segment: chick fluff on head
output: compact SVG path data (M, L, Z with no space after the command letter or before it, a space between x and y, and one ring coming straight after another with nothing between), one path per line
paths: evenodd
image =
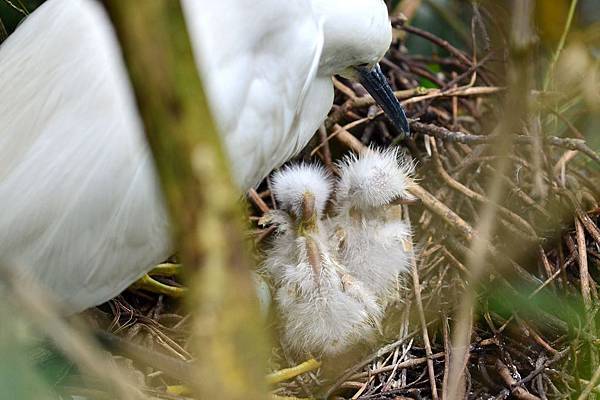
M384 150L368 148L357 156L353 155L347 156L339 165L340 174L336 192L337 214L330 222L330 228L335 234L340 260L347 267L349 272L364 284L370 290L378 296L378 300L384 305L397 290L399 275L410 268L410 259L412 252L412 235L410 227L399 217L397 207L393 203L404 200L412 200L413 196L408 191L414 166L408 158L400 155L397 147Z
M270 276L275 288L275 298L282 321L282 340L284 347L294 353L311 353L315 355L333 355L360 341L371 338L382 315L382 309L375 295L353 276L337 258L329 243L331 235L327 226L321 221L332 187L331 179L321 167L303 164L285 168L274 174L272 190L282 209L271 212L270 218L277 226L276 234L267 253L262 267Z

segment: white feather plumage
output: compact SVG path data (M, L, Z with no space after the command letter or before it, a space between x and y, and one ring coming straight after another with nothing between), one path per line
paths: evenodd
M291 352L330 355L337 354L351 345L372 337L382 315L382 310L374 294L365 288L361 282L353 278L346 268L336 260L336 256L329 245L330 234L319 218L308 228L302 228L298 210L302 208L302 196L308 193L321 202L314 209L323 211L329 193L330 181L322 168L300 165L287 168L277 173L273 183L273 191L284 210L275 212L281 215L275 219L279 221L278 230L266 255L263 267L275 286L275 295L282 321L282 342ZM284 213L291 213L296 216L280 216Z
M396 199L412 199L413 197L408 191L409 182L408 177L414 172L414 164L406 157L400 156L398 147L391 147L384 150L372 148L367 149L359 155L351 154L347 156L339 163L340 175L336 188L336 200L340 208L352 207L362 210L375 210L390 203Z
M33 276L56 295L69 313L79 311L110 299L172 252L166 215L116 38L102 7L93 0L48 0L29 16L0 48L0 208L0 262L18 266L19 274ZM383 0L229 0L209 1L183 0L183 5L201 75L239 185L245 190L304 147L331 107L333 96L331 76L355 65L378 62L391 42L391 29Z
M284 167L273 174L272 181L274 195L279 204L282 209L286 210L296 216L300 216L302 212L302 207L303 197L305 193L310 193L314 196L315 208L318 219L322 214L332 191L332 182L328 173L320 166L313 164L298 164Z
M384 150L369 149L358 156L349 156L339 165L340 171L336 194L337 214L330 222L341 261L356 278L379 297L380 302L384 305L392 294L396 293L401 274L409 269L412 246L411 229L405 222L395 216L389 204L396 200L413 198L408 191L411 173L415 167L406 157L400 157L397 149L392 148Z

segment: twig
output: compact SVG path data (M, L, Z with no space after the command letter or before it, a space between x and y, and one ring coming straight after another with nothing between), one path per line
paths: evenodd
M580 276L581 291L585 306L589 313L590 309L591 311L592 303L590 289L588 266L587 255L587 251L583 227L579 219L575 218L576 237Z
M416 27L406 25L400 21L393 19L392 24L396 27L405 31L419 36L425 39L430 41L440 47L446 50L457 58L462 62L470 66L472 65L472 62L463 52L452 45L447 41L442 39L431 33Z
M250 189L247 194L250 199L259 209L263 214L269 212L270 208L258 194L255 189Z
M513 378L511 373L507 366L500 359L496 359L496 368L499 374L504 381L509 387L511 392L516 398L524 400L542 400L538 397L530 393L523 387Z
M421 295L421 288L415 254L412 248L410 251L411 256L412 272L415 301L420 320L427 359L427 365L431 390L432 399L437 400L438 398L435 373L433 363L431 345L427 328L427 324L424 312ZM403 205L403 211L405 215L405 219L408 225L411 226L410 221L408 207Z
M412 131L423 133L447 141L468 144L488 144L503 139L497 135L474 135L465 133L458 131L451 131L445 128L431 124L426 124L415 121L410 123ZM586 144L585 140L572 138L561 138L553 136L544 137L544 142L554 146L579 151L586 155L593 160L600 163L600 156L590 148ZM515 144L534 144L534 137L523 135L516 135L511 138Z
M450 176L443 167L439 157L434 138L431 138L432 157L436 169L441 177L448 185L448 186L469 198L493 207L505 218L509 220L513 223L519 226L519 228L536 240L537 240L537 234L533 228L529 224L529 223L519 216L513 213L509 210L497 204L493 203L487 198L480 194L471 190Z

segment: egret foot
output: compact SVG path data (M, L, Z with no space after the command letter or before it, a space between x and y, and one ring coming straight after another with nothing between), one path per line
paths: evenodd
M181 264L165 263L158 265L151 270L147 275L154 277L154 276L167 277L172 277L181 275L183 271Z
M157 266L139 279L131 287L132 289L143 290L164 295L175 298L180 298L186 293L187 289L185 288L168 285L161 282L152 277L171 277L179 275L182 270L181 266L177 264L164 263Z
M321 362L312 358L296 366L279 370L267 375L266 379L268 384L273 385L296 377L300 375L317 369L321 366Z

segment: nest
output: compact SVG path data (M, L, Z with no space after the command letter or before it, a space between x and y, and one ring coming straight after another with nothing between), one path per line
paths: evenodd
M335 172L335 161L349 151L359 151L368 145L405 147L416 162L417 183L412 192L419 200L408 208L418 255L410 286L397 309L389 310L391 322L379 346L335 376L325 377L316 370L274 389L280 396L368 399L411 399L446 398L452 389L468 398L560 399L578 393L599 392L595 368L598 364L596 311L598 302L597 282L600 247L598 166L600 157L590 148L575 127L558 112L555 133L547 129L542 135L539 117L515 122L516 131L506 139L491 130L496 122L506 117L497 111L509 88L501 79L506 60L495 60L492 52L480 58L456 48L436 36L395 19L394 23L400 31L429 40L447 55L426 57L407 54L400 41L395 42L381 65L411 117L412 138L406 139L392 129L372 100L361 87L339 78L336 82L335 105L319 133L300 157L304 159L316 159ZM94 320L105 329L181 360L191 360L188 317L178 304L139 292L128 292L96 310ZM267 182L249 194L256 243L260 246L273 230L258 227L261 215L276 206ZM180 383L160 371L140 371L142 384L154 397L180 398L176 391L164 389ZM279 368L288 366L284 349L277 350L272 358ZM530 99L545 99L552 94L532 92ZM433 83L434 89L422 88L423 79ZM427 65L441 65L441 71L433 73ZM463 351L451 345L463 343Z

